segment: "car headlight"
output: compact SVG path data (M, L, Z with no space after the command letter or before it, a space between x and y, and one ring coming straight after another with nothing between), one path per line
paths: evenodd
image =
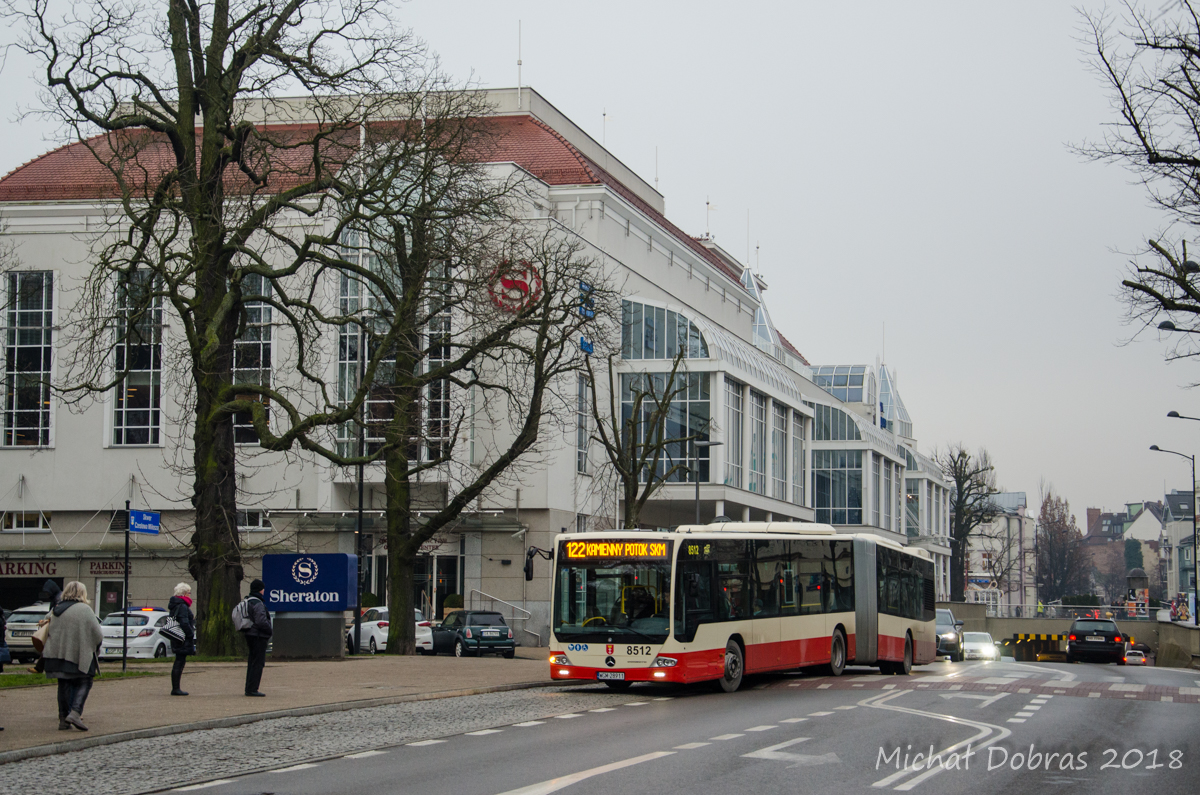
M570 665L567 655L559 653L550 656L549 660L551 665Z
M949 633L944 633L940 635L941 638L947 640L952 640L957 638L957 634L953 632L947 632Z
M665 668L674 667L678 664L678 660L675 658L660 656L656 656L650 667L655 668Z

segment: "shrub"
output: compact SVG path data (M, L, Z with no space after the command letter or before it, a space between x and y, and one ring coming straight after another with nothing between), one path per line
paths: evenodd
M463 597L459 594L448 594L443 601L443 607L448 608L463 608Z

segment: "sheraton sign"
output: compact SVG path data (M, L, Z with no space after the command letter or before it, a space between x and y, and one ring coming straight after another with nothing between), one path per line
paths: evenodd
M0 561L0 577L37 577L41 576L54 577L58 576L57 561Z

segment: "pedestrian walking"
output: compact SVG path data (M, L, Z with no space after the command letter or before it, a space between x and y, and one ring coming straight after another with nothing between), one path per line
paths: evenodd
M266 695L259 690L264 665L267 647L273 632L270 616L266 608L263 592L265 585L262 580L256 579L251 582L249 595L246 600L246 612L251 626L243 630L249 648L247 674L245 684L245 695L251 697L262 697Z
M179 625L185 636L181 642L171 638L171 646L175 659L171 672L172 696L185 696L189 694L181 689L181 679L188 654L196 654L195 621L192 609L191 586L182 582L175 586L174 593L168 604L169 614Z
M62 593L62 599L52 612L43 655L46 677L58 680L59 730L69 730L72 726L83 731L89 730L80 717L98 669L97 653L103 639L100 624L88 601L86 587L76 580L67 584Z

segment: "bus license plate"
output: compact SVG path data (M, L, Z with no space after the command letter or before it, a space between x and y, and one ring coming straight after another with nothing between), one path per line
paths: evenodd
M619 681L625 679L625 672L602 671L598 671L596 675L597 680L614 680Z
M1086 641L1091 642L1101 642L1105 640L1104 636L1086 636Z

